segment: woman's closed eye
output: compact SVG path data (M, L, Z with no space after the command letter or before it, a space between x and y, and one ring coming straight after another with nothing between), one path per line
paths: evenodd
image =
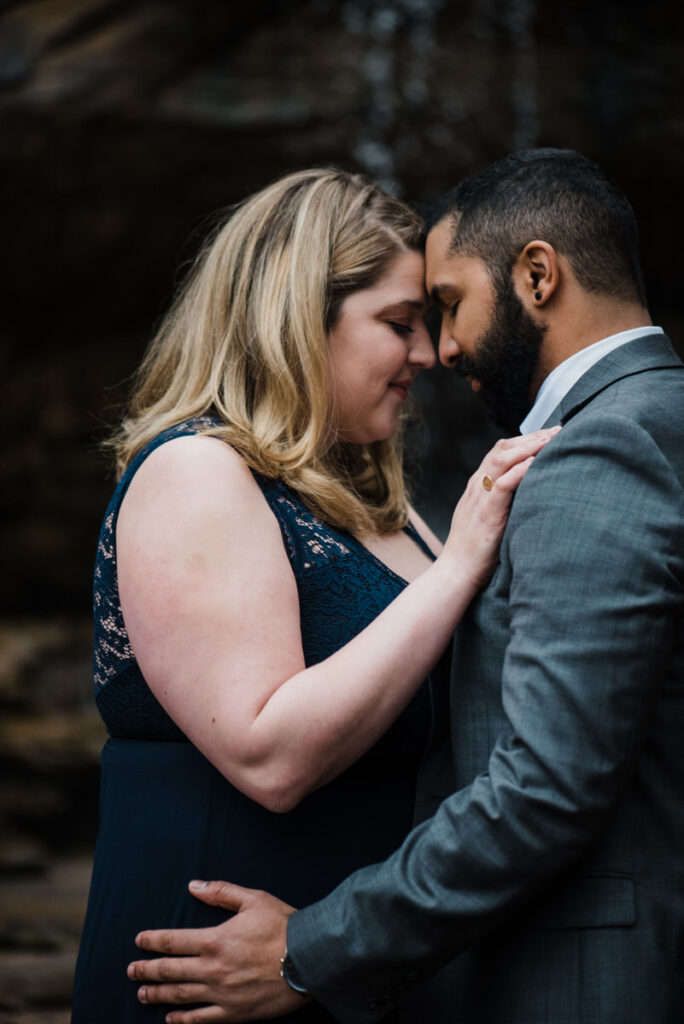
M388 321L388 324L394 332L401 336L405 336L414 333L414 329L408 324L401 323L396 321Z

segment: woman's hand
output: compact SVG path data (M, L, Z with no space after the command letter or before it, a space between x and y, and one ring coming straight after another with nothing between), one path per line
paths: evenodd
M513 495L536 455L560 430L560 425L518 437L501 439L488 453L469 481L466 490L457 505L453 515L451 528L440 559L452 558L461 572L465 570L472 579L474 591L478 590L486 584L497 562L500 542L507 519Z

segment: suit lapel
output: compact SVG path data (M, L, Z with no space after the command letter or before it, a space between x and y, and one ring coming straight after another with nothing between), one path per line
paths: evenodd
M565 423L592 400L598 394L617 381L636 374L664 368L684 369L684 365L677 355L669 339L664 335L649 335L626 343L606 355L587 371L572 387L545 422L544 427Z

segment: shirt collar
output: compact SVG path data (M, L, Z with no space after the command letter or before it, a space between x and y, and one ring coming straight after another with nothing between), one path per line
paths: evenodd
M521 434L526 434L541 428L561 401L579 379L597 362L611 351L628 342L650 335L663 334L662 328L655 326L646 326L620 332L603 339L575 353L553 369L542 384L531 409L519 427Z

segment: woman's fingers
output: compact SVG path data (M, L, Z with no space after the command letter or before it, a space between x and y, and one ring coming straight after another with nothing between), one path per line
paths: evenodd
M534 456L530 456L523 461L517 463L499 477L496 482L496 487L508 493L514 492L519 485L525 474L534 461Z
M508 496L516 490L533 461L536 454L562 429L559 425L551 428L539 430L519 437L501 439L487 455L474 477L475 485L483 487L487 491L495 490Z
M537 431L518 437L500 439L485 457L476 475L481 481L486 473L495 481L513 466L536 454L560 431L561 426Z

